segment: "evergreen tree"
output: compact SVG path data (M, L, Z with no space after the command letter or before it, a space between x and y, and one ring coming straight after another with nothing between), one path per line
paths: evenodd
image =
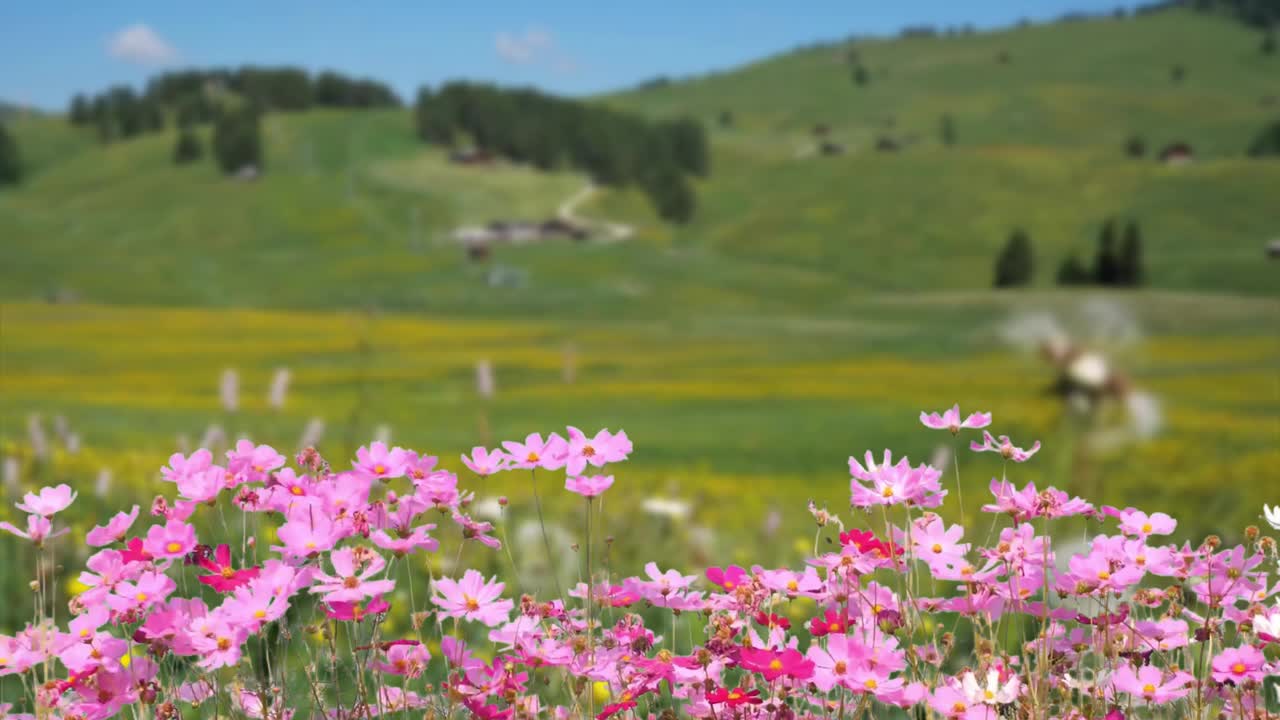
M723 128L727 129L734 127L734 116L731 110L723 109L719 115L719 125Z
M1261 53L1265 55L1272 55L1276 53L1277 45L1276 35L1273 31L1269 31L1264 34L1260 47Z
M203 147L197 135L191 126L185 126L180 129L174 149L173 160L176 164L186 164L198 160L203 153Z
M247 166L262 167L262 153L258 113L249 106L222 112L214 124L213 141L213 152L218 165L223 172L229 174L234 173Z
M0 186L17 184L21 179L22 171L21 160L16 142L4 125L0 122Z
M956 143L956 132L954 122L950 114L944 114L941 119L940 132L941 140L944 145L950 147Z
M1094 280L1097 284L1105 286L1112 286L1118 283L1120 276L1120 260L1116 249L1115 234L1115 223L1113 219L1108 219L1104 224L1100 232L1098 240L1098 249L1094 266Z
M1125 151L1130 157L1139 158L1144 157L1146 148L1145 142L1141 136L1134 134L1128 139L1125 146Z
M696 197L687 180L673 167L669 167L651 173L645 182L645 190L660 217L667 221L682 224L687 223L693 216L696 203Z
M682 170L700 176L706 176L709 171L709 150L704 128L696 120L687 117L664 124L660 129L667 134L674 160Z
M1271 156L1280 155L1280 120L1277 120L1262 130L1255 138L1247 150L1248 155L1255 157Z
M860 86L866 86L870 81L870 75L865 66L859 64L855 66L853 73L853 79L854 83Z
M1138 286L1144 283L1144 274L1142 252L1142 242L1139 227L1136 221L1130 221L1126 226L1123 236L1119 257L1119 273L1118 284L1129 286Z
M90 102L85 95L78 93L73 98L69 109L68 118L71 123L75 125L84 125L89 124L92 120L92 110Z
M1000 288L1030 285L1034 272L1034 260L1029 236L1022 229L1016 229L1011 234L1004 248L996 260L994 278L994 286Z
M1089 272L1074 254L1062 261L1058 269L1056 279L1058 286L1075 286L1088 284L1091 279Z

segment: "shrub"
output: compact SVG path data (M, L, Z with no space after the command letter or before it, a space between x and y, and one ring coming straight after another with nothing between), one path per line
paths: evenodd
M1030 285L1034 272L1034 260L1029 237L1024 231L1019 229L1011 234L1004 248L996 260L993 286L1001 288Z
M175 164L187 164L197 160L203 155L203 146L193 128L184 126L179 132L175 143L173 157Z
M258 113L250 108L244 107L238 109L226 110L219 114L214 126L212 146L215 158L220 169L227 174L235 173L246 167L251 166L262 169L262 147L260 134Z

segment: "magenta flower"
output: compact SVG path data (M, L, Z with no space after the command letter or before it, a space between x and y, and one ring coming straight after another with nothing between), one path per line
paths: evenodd
M1265 658L1261 651L1249 644L1238 648L1229 648L1215 657L1212 662L1212 678L1216 681L1222 683L1230 682L1238 686L1246 681L1262 682L1266 676L1265 667Z
M0 522L0 529L22 538L30 540L35 546L41 546L45 540L57 537L69 531L65 528L55 532L52 529L52 522L46 517L34 514L28 516L27 529L24 531L8 522Z
M107 604L116 612L125 612L136 609L142 609L162 603L176 588L176 583L164 573L149 571L142 574L133 582L124 581L116 584L113 594L106 597Z
M134 505L130 513L118 513L109 520L105 526L96 526L86 534L86 544L95 547L100 547L122 541L129 529L136 520L140 511L139 506Z
M963 428L970 428L977 429L986 427L991 424L992 417L991 413L975 412L961 420L959 405L957 404L942 414L921 412L920 420L927 428L948 430L955 436Z
M399 447L388 449L385 443L376 441L367 448L362 447L357 450L357 461L353 464L356 470L367 476L384 480L404 476L408 467L410 459L409 453Z
M869 450L865 455L866 467L853 457L848 458L850 473L853 478L850 485L852 506L865 508L880 505L891 505L904 504L922 507L938 507L947 493L940 486L940 472L927 464L913 468L906 457L901 458L897 464L892 464L890 451L886 450L882 461L878 466Z
M483 447L477 446L473 448L470 456L463 454L461 458L464 465L477 475L482 476L487 476L506 469L506 464L509 459L506 454L499 450L490 451Z
M227 473L220 467L212 467L204 471L180 476L176 481L177 488L180 496L194 503L213 502L225 485Z
M143 547L152 557L161 558L175 558L183 556L190 552L196 545L197 540L194 527L182 520L174 519L169 521L163 526L152 526L148 531Z
M603 493L614 484L614 476L594 475L590 476L575 477L571 476L566 478L565 488L571 492L575 493L587 498L595 497Z
M70 487L64 483L57 486L41 488L38 493L25 493L23 502L14 504L18 509L29 514L49 517L65 509L76 499L77 493L73 493Z
M975 452L997 452L1006 459L1021 463L1031 458L1040 448L1040 442L1036 440L1029 449L1024 450L1014 445L1008 436L1001 435L997 441L989 432L983 431L983 443L971 442L970 449Z
M419 641L396 641L384 645L385 660L377 659L372 660L370 664L374 669L387 674L404 676L411 679L419 677L425 670L430 660L431 656L426 646Z
M1149 665L1139 667L1136 671L1131 665L1126 664L1119 667L1112 676L1112 682L1115 690L1129 694L1143 704L1163 704L1185 697L1191 690L1186 685L1195 679L1189 672L1180 671L1173 673L1166 678L1165 673L1160 668Z
M440 578L435 581L434 588L438 594L432 598L432 602L441 608L441 616L480 622L490 627L494 627L507 621L514 604L511 600L500 599L505 584L491 580L486 582L480 572L468 568L460 582L447 578Z
M787 649L779 651L749 647L739 648L738 663L743 669L760 674L770 682L784 675L797 680L806 680L814 676L815 664L795 649Z
M233 626L229 623L221 620L214 620L209 627L205 628L205 632L192 635L191 640L192 647L201 658L197 664L202 668L208 670L237 665L241 656L241 647L249 635L248 628Z
M369 616L387 612L391 606L380 596L375 596L366 603L348 602L340 602L326 603L324 610L326 615L331 619L342 621L353 621L358 622Z
M733 565L724 568L716 567L709 567L705 573L708 580L712 583L728 591L732 591L742 584L750 582L750 575L741 567Z
M534 433L527 436L523 443L508 441L503 442L503 447L511 461L513 467L523 469L539 468L553 470L563 467L567 459L569 448L568 443L556 433L552 433L544 443L540 434Z
M226 544L221 544L214 551L212 559L206 554L198 559L196 564L211 574L197 576L197 580L218 592L230 592L248 583L259 575L260 569L255 567L237 570L231 564L231 558L230 547Z
M334 570L334 576L319 572L314 576L320 582L311 588L311 593L324 593L323 600L328 603L339 602L357 602L373 596L389 592L394 589L395 584L393 580L372 580L374 576L383 571L386 565L382 557L371 552L362 553L358 560L354 549L345 547L330 553L329 558Z

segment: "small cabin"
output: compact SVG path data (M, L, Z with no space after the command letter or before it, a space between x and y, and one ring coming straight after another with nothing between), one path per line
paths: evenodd
M1159 154L1159 160L1163 163L1169 165L1179 165L1191 162L1194 158L1194 152L1191 146L1184 142L1176 142L1170 144L1163 148Z

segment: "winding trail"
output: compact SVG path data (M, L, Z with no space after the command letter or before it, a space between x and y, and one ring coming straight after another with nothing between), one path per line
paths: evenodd
M589 181L585 186L561 203L557 210L557 217L565 222L592 230L597 232L596 242L603 243L612 243L626 240L634 234L635 228L628 224L585 218L577 215L576 210L584 202L591 198L597 191L597 186Z

